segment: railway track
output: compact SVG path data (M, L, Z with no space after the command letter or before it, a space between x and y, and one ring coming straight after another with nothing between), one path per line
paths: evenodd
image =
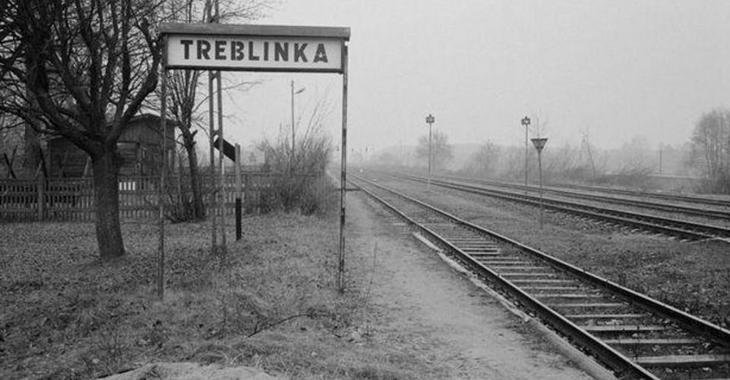
M643 192L634 190L607 188L584 185L563 184L559 186L561 187L589 191L632 196L639 197L652 198L660 200L666 200L679 202L692 203L703 205L707 205L727 207L730 207L730 202L724 200L704 197L657 193L655 192Z
M507 237L473 224L407 195L356 176L353 184L401 218L451 255L480 278L503 291L516 303L538 317L614 372L620 378L661 379L690 379L730 378L730 331L583 270Z
M548 186L544 188L544 193L565 197L582 199L604 203L624 205L674 213L711 218L730 220L730 203L711 199L703 199L713 203L705 203L700 207L693 207L674 204L661 203L650 200L612 196L604 194L588 193L584 191L568 190L558 187ZM487 180L452 176L439 176L444 179L472 183L476 183L501 188L513 189L522 191L539 192L539 187ZM669 200L676 202L699 203L698 198L672 195L642 193L647 195L643 196L635 194L625 194L627 190L617 194L635 197L647 197L664 196L664 200ZM725 209L709 208L712 206L724 206ZM594 188L593 192L605 192Z
M588 204L545 197L541 200L539 196L531 195L516 191L501 190L477 185L442 179L432 179L431 184L433 185L465 192L498 198L530 205L538 207L542 204L546 209L573 214L578 216L625 226L653 233L657 233L688 240L725 239L730 238L730 229L713 225L691 222L683 220L658 216L606 207L600 207ZM396 174L388 174L396 178L426 183L427 179L416 176Z

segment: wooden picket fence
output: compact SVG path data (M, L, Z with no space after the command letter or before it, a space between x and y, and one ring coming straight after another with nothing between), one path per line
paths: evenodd
M0 179L0 222L59 221L94 221L95 213L92 178L52 178L35 180ZM141 219L158 217L158 191L159 177L125 177L119 179L119 199L120 217L124 219ZM257 212L262 192L269 188L276 173L242 173L242 181L245 207L248 212ZM222 209L225 214L233 214L236 195L236 183L233 174L225 177L225 185L222 193L225 203ZM166 199L188 193L188 178L170 177L166 187ZM219 178L211 179L203 175L202 179L204 200L207 206L212 200L213 183L218 183Z

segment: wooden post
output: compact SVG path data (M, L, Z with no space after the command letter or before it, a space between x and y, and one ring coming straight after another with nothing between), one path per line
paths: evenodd
M253 213L253 206L252 191L251 186L252 186L250 178L251 174L243 174L244 183L244 187L243 202L245 206L245 212L249 214Z
M209 118L209 161L210 171L209 184L211 184L213 190L210 195L210 204L208 208L208 214L211 220L211 253L215 255L217 248L217 202L218 190L215 185L215 158L214 139L217 132L215 128L214 109L214 99L213 95L214 91L214 81L215 71L208 71L208 82Z
M241 148L239 144L235 144L235 169L236 191L235 207L236 229L236 241L240 240L242 236L242 193L241 170Z
M342 136L341 159L340 201L339 245L338 258L338 273L337 282L339 293L344 293L345 240L344 232L345 224L346 181L347 147L347 104L348 82L348 46L344 44L342 63L343 61L342 88Z
M218 132L220 140L219 165L220 167L220 197L221 201L220 206L220 216L221 254L225 256L227 252L226 235L225 227L226 227L225 217L226 213L226 195L225 170L224 153L223 155L225 141L224 136L222 109L222 72L218 70L216 78L217 90L218 126ZM218 15L218 11L216 9L216 15Z

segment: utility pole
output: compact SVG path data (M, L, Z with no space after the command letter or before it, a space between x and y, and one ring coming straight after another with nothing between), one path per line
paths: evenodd
M529 117L525 116L521 121L521 123L525 128L525 154L524 177L524 181L525 191L527 194L528 178L528 128L531 121Z
M294 83L293 79L290 83L291 89L291 116L292 140L290 160L290 172L294 171L295 142L295 121L294 100L294 95L303 92L306 88L302 88L294 92Z
M435 121L435 117L430 113L426 118L426 122L429 126L429 131L428 154L428 170L427 191L428 189L430 192L431 180L432 155L432 125Z
M219 163L220 169L219 186L217 194L220 201L218 204L220 208L220 227L221 245L219 253L222 257L226 257L227 253L226 230L225 212L226 204L226 194L225 171L225 167L223 149L225 141L224 136L222 98L222 72L218 69L216 76L216 83L217 87L216 92L217 97L218 123L218 128L217 133L220 140ZM215 15L216 23L220 22L219 0L215 0Z
M659 145L659 158L658 173L661 177L662 173L662 162L663 156L662 158L663 152L663 145L661 142Z

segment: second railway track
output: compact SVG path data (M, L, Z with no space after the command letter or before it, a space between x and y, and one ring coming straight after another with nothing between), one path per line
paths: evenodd
M545 208L556 211L630 227L646 231L689 240L722 239L730 239L730 229L719 226L651 215L638 212L621 210L608 207L600 207L573 201L554 199L546 197L541 201L539 196L531 195L516 191L500 190L472 184L440 179L432 179L431 184L440 187L512 201L539 207L541 203ZM416 176L389 173L389 175L397 178L426 183L426 179Z
M666 194L630 192L626 191L616 193L613 189L606 189L590 188L591 190L578 187L566 187L544 186L544 193L563 197L593 201L605 204L615 204L693 216L724 220L730 220L730 202L707 198L701 198ZM463 182L481 184L494 187L511 189L536 193L541 189L537 186L511 183L481 179L441 175L440 178ZM703 199L706 203L698 203ZM685 205L692 202L693 206Z
M612 370L621 378L675 379L730 378L730 331L609 281L506 237L473 224L404 194L356 176L355 182L364 192L382 204L452 255L479 277L506 293L514 301L544 321Z

